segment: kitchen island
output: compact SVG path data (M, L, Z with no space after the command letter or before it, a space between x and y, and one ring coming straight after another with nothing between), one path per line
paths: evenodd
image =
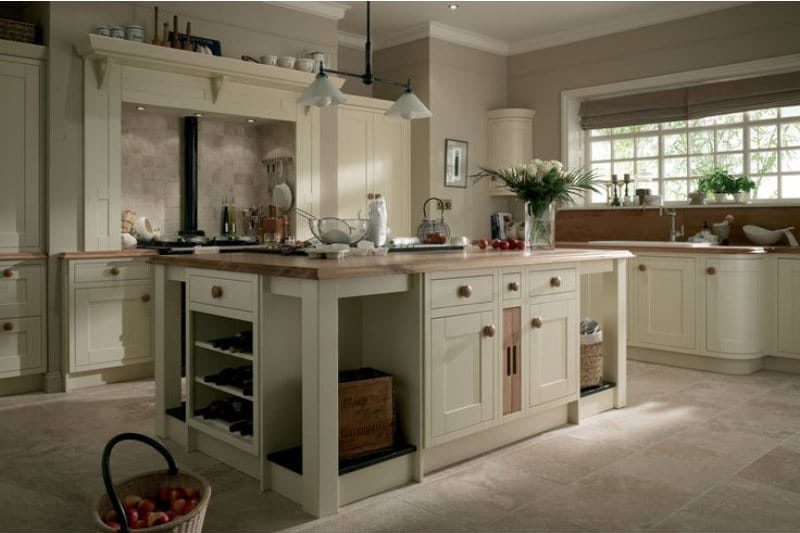
M414 481L421 482L426 473L569 422L574 423L603 410L626 405L626 260L632 256L626 251L558 249L531 253L484 251L394 254L329 260L257 253L157 256L150 259L155 270L154 342L156 385L156 433L212 456L260 480L263 490L272 489L303 505L304 510L318 517L336 512L338 506ZM339 458L339 369L370 367L393 375L398 437L392 449L354 461ZM578 323L591 298L591 309L604 329L604 384L591 394L581 394ZM238 401L250 418L244 430L198 416L213 400ZM208 382L205 377L235 364L252 366L252 386L248 390ZM587 292L580 281L590 275L603 277L601 294ZM218 344L219 338L246 340L248 348ZM185 372L181 367L181 342L186 353Z

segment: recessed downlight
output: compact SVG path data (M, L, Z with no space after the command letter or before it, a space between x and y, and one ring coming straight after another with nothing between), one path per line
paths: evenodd
M449 4L448 5L449 10L453 11L458 9L459 8L459 4L453 3Z
M194 113L194 116L199 118L204 116L203 114L198 112L199 113Z
M137 106L136 109L138 111L143 111L147 109L145 108L147 107L139 105L141 106Z
M249 118L248 120L247 118L247 123L251 124L255 123L255 119Z

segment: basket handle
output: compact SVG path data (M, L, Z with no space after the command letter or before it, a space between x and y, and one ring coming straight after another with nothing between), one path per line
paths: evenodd
M440 199L436 197L430 197L424 202L423 207L423 214L426 220L431 220L428 210L428 206L431 201L436 201L440 212L440 218L443 219L444 217L444 202Z
M143 434L129 432L118 434L109 440L103 451L101 462L102 477L108 498L113 508L117 514L118 522L120 525L120 533L127 533L130 528L124 508L111 479L110 467L109 465L111 452L114 446L120 442L127 440L139 441L152 447L162 455L168 464L168 474L173 475L177 474L178 472L174 459L166 447L157 441Z

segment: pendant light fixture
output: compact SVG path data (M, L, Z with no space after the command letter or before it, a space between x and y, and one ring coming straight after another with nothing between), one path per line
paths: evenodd
M432 116L431 112L415 94L410 78L406 83L402 83L376 77L373 73L373 56L372 51L370 2L366 1L366 10L365 73L359 74L325 68L323 63L320 63L319 71L315 80L298 98L298 103L311 106L324 107L346 103L346 96L328 79L328 72L361 79L363 84L370 85L378 83L404 88L403 94L386 113L387 116L398 117L408 119L428 118Z

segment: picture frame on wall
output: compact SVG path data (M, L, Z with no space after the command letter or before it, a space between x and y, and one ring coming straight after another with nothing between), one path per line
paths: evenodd
M450 139L445 139L445 157L444 180L444 185L448 187L452 187L467 188L468 162L468 142L460 140Z

